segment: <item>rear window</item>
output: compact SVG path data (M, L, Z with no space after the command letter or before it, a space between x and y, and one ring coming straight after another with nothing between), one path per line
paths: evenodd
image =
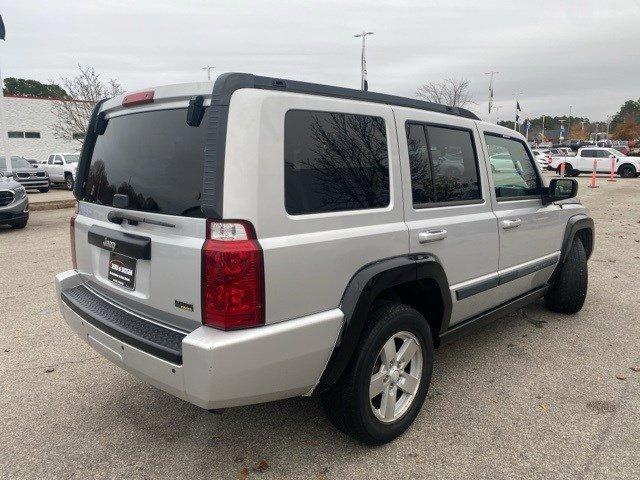
M285 172L285 210L292 215L378 208L389 206L390 201L389 168L385 121L380 117L352 114L313 111L289 110L285 116L284 152Z
M129 199L129 209L178 216L203 216L201 209L201 196L205 138L208 122L207 114L199 127L186 126L186 109L173 109L132 114L111 118L103 135L98 136L93 151L86 183L84 200L93 203L112 206L114 194L126 194Z

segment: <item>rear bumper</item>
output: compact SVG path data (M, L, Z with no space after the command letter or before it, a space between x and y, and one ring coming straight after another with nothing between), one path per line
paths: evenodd
M226 332L203 326L189 333L181 333L180 358L151 352L144 344L128 338L118 331L99 328L100 322L87 320L87 316L62 297L65 292L86 282L74 269L57 275L55 285L61 311L67 324L86 342L106 358L147 382L182 399L206 409L220 408L257 403L311 393L316 385L331 354L342 324L343 313L336 309L276 324L240 331Z

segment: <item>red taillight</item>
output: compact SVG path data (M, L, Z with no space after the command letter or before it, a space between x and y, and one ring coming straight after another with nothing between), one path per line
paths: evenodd
M78 204L76 203L75 213L71 216L70 221L70 242L71 258L73 269L77 269L76 249L75 242L75 222L78 212Z
M202 248L202 308L202 320L205 325L225 330L232 330L264 325L264 273L262 249L257 241L252 225L245 221L217 221L207 220L207 238Z
M146 91L129 94L124 97L122 102L122 106L131 106L148 103L152 103L154 99L154 90L149 90L151 91Z

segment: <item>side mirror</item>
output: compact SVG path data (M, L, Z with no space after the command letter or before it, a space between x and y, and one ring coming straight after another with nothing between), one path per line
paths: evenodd
M550 184L545 190L542 197L543 205L546 205L558 201L576 197L578 190L578 183L576 179L562 178L550 179Z

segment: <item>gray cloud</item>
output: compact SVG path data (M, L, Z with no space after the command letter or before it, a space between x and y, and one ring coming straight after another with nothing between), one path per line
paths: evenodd
M521 102L525 115L566 114L571 104L575 114L599 120L614 112L625 99L640 97L640 5L638 1L504 1L496 2L460 1L335 1L313 2L291 1L135 1L85 2L66 0L51 2L23 0L5 5L2 12L7 29L7 42L0 46L0 63L6 75L34 78L43 81L73 74L76 64L91 65L107 77L115 77L129 90L158 84L198 81L207 77L201 66L213 64L217 71L243 71L353 87L359 86L359 42L351 36L364 27L376 33L367 39L370 89L412 97L419 83L451 77L468 77L481 115L486 112L487 70L499 70L494 89L501 119L512 118L515 92L522 91Z

